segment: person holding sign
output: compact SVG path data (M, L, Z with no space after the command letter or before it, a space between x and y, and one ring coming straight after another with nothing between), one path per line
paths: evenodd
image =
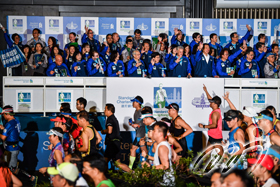
M45 68L47 68L48 63L48 59L46 54L43 51L43 47L41 43L37 43L35 47L35 53L31 54L30 58L28 62L29 66L32 68L34 73L32 74L35 76L41 76L45 75Z
M47 76L66 77L71 75L70 74L70 73L67 67L63 62L62 56L61 55L57 55L55 58L55 63L51 64L47 70L46 72Z

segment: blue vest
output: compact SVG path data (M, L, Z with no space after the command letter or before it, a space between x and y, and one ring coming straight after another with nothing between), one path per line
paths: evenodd
M207 77L211 77L213 76L212 73L213 67L212 67L214 62L213 57L212 59L211 55L207 64L205 57L204 58L203 54L199 62L196 62L196 64L194 74L195 77L204 77L206 75Z
M98 46L99 42L95 39L93 37L93 40L90 40L87 36L87 42L90 46L90 48L94 51L100 52L99 51Z
M143 71L144 70L146 69L144 63L143 65L143 61L142 64L136 69L138 70L136 70L131 74L129 74L129 77L142 77ZM136 63L134 59L133 58L132 67L135 67L136 65Z
M55 71L54 76L67 77L67 70L65 66L63 66L63 64L59 66L55 66L55 68L53 69L54 73Z
M101 68L100 66L97 72L98 73L96 73L93 75L90 76L104 77L105 76L105 72L104 67L106 64L104 64L103 60L99 59L101 63L104 73L103 75L101 69ZM93 69L97 67L96 66L98 63L97 62L92 60L93 61L91 66L92 66Z
M162 77L162 65L160 63L156 63L153 67L153 69L151 75L153 77Z
M264 57L259 61L258 62L258 63L260 71L260 78L265 78L264 69L264 67L267 61L267 59L268 58ZM257 56L256 57L257 59Z
M86 69L85 66L86 61L82 60L84 61L79 62L78 61L76 65L78 68L76 72L77 73L76 76L87 76L85 69Z
M229 140L228 138L229 144L228 149L228 153L232 154L236 152L240 149L239 143L235 141L234 136L234 135L237 131L239 128L238 126L237 128L236 128L231 132L229 132Z
M103 58L103 59L107 65L110 63L110 55L105 54L102 58Z
M118 61L117 64L113 64L111 67L112 71L112 74L115 74L119 71L123 72L123 64Z
M173 70L173 75L171 76L175 77L179 77L178 76L182 77L186 77L188 74L188 67L190 64L188 63L190 63L188 59L189 58L183 57L181 58L183 58ZM177 57L175 57L174 61L178 60L177 59Z
M252 74L252 70L258 71L257 70L257 62L255 60L251 60L253 61L251 62L253 64L250 70L251 71L249 71L246 73L241 75L242 78L254 78ZM250 62L246 61L243 65L245 70L247 68L248 68L250 64Z

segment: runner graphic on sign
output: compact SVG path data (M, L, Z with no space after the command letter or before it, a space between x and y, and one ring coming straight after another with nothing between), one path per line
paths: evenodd
M164 108L165 106L167 95L166 90L161 87L163 86L162 83L160 83L159 86L159 90L157 90L155 98L156 102L156 103L158 106L158 108Z

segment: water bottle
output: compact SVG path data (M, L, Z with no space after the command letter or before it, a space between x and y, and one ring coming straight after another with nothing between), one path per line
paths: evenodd
M122 73L118 75L120 76L119 77L122 75L123 71L124 70L118 70Z
M144 69L142 71L142 77L145 77L145 72L148 70Z
M166 70L166 68L162 68L162 76L163 78L165 74L164 70Z
M181 75L178 75L178 78L181 78Z
M204 78L207 78L207 75L204 75Z

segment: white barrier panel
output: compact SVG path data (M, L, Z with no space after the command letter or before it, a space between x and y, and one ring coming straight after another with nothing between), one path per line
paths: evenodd
M180 109L178 114L195 130L203 130L198 128L197 124L200 123L208 124L208 119L211 112L210 104L204 91L203 90L203 83L207 86L208 90L211 95L218 95L221 97L224 93L224 79L215 79L195 78L191 79L177 78L154 78L150 79L136 78L123 79L115 78L107 78L107 90L106 102L114 104L116 111L115 115L117 116L120 124L121 130L133 130L133 128L129 127L128 122L129 118L133 118L134 109L132 107L132 103L130 100L139 94L144 100L144 106L151 106L154 111L154 115L159 120L163 117L168 117L168 110L163 107L171 103L177 103Z
M134 130L127 126L128 119L132 117L134 112L130 100L137 95L141 95L144 99L144 104L153 107L155 115L158 119L168 115L167 110L160 108L164 103L161 95L165 93L167 97L164 101L168 103L175 102L180 105L180 115L197 131L197 122L208 124L208 118L211 110L203 90L203 83L207 86L208 90L211 95L215 94L222 97L223 93L229 91L230 93L229 97L237 109L242 110L243 106L254 106L257 111L264 109L267 105L273 105L279 113L280 106L279 98L280 94L279 91L280 79L237 79L193 78L189 79L185 78L154 78L150 79L144 78L118 78L84 77L67 77L63 78L47 77L3 77L3 99L4 105L12 105L15 112L40 112L45 114L47 112L58 112L60 102L71 102L71 108L73 112L77 112L75 105L77 97L85 97L88 102L86 110L91 112L95 111L99 112L103 111L106 103L110 102L116 105L116 115L121 125L121 130ZM222 98L222 103L221 108L223 113L230 109L228 105ZM161 83L162 90L159 89Z

